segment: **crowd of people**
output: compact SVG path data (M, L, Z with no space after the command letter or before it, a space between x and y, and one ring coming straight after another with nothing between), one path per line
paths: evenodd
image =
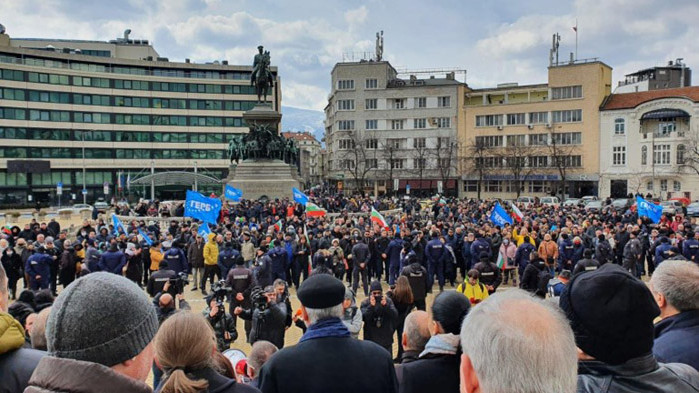
M577 206L520 205L522 216L512 213L513 224L497 225L489 220L496 201L435 198L431 201L322 195L310 198L328 212L320 216L306 216L304 206L289 200L245 201L224 206L217 222L205 224L181 216L175 205L162 221L158 202L138 204L135 210L121 203L114 207L125 219L122 225L103 217L84 221L77 231L66 232L56 221L6 228L0 236L2 270L0 276L0 392L31 391L81 391L151 391L144 381L152 372L154 390L165 392L343 391L461 392L657 392L662 391L699 392L699 227L694 218L667 214L656 224L631 209L588 212ZM244 364L233 364L222 354L240 339L253 345ZM201 291L206 305L202 315L191 313L186 291ZM302 330L300 342L284 349L289 328ZM388 211L382 219L369 218L371 210ZM91 376L114 382L91 386ZM295 293L302 306L294 311L290 298ZM237 330L239 317L245 330ZM51 378L60 369L62 378ZM85 371L89 378L75 376Z

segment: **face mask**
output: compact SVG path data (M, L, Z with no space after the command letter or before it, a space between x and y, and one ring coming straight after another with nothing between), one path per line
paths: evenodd
M11 251L7 251L6 255L7 254L9 256L13 255L13 252Z

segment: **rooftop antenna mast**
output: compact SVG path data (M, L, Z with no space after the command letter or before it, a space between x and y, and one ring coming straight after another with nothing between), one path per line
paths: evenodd
M381 31L376 33L376 42L375 57L377 62L382 61L384 45L383 33L383 29Z
M552 47L550 50L550 55L549 59L550 63L550 66L558 65L559 63L559 51L558 53L560 42L560 36L558 33L554 33L552 37ZM555 64L554 61L554 54L555 56Z

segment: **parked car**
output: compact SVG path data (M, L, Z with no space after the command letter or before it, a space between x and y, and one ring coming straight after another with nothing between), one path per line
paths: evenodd
M687 215L691 217L699 217L699 201L696 201L689 204L686 209L687 209Z
M587 203L587 202L595 200L599 200L600 199L596 196L592 196L588 195L589 196L584 196L581 198L583 202Z
M663 201L659 204L662 206L662 213L665 214L683 214L683 207L682 203L676 200L666 200L668 201Z
M521 196L517 199L516 203L520 204L525 208L527 208L531 205L535 203L535 199L534 197L526 196Z
M580 206L582 201L582 199L576 198L568 198L563 202L563 206Z
M91 212L93 210L93 206L92 206L88 204L76 204L71 207L65 208L58 210L59 214L62 211L69 212L73 214L79 215L81 212L86 210Z
M103 201L98 201L94 203L94 208L98 210L98 212L102 213L106 213L107 209L111 206L109 204Z
M619 212L624 212L628 209L629 209L633 202L632 200L625 198L617 198L619 199L614 199L611 204L612 208Z
M544 197L540 198L541 205L551 206L557 208L560 206L560 200L556 197Z
M585 211L589 213L600 213L602 210L603 206L601 201L597 200L590 200L585 206Z

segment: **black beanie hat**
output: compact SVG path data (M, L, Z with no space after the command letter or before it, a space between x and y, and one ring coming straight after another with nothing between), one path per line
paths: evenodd
M654 319L661 313L648 287L642 282L618 265L608 263L594 271L576 276L564 287L560 300L560 307L566 315L574 332L577 346L587 354L600 361L613 365L619 365L631 359L651 353L654 340Z
M458 335L460 332L461 325L470 308L470 303L467 297L455 291L446 291L439 294L434 300L432 308L433 319L440 324L446 333L450 333Z

